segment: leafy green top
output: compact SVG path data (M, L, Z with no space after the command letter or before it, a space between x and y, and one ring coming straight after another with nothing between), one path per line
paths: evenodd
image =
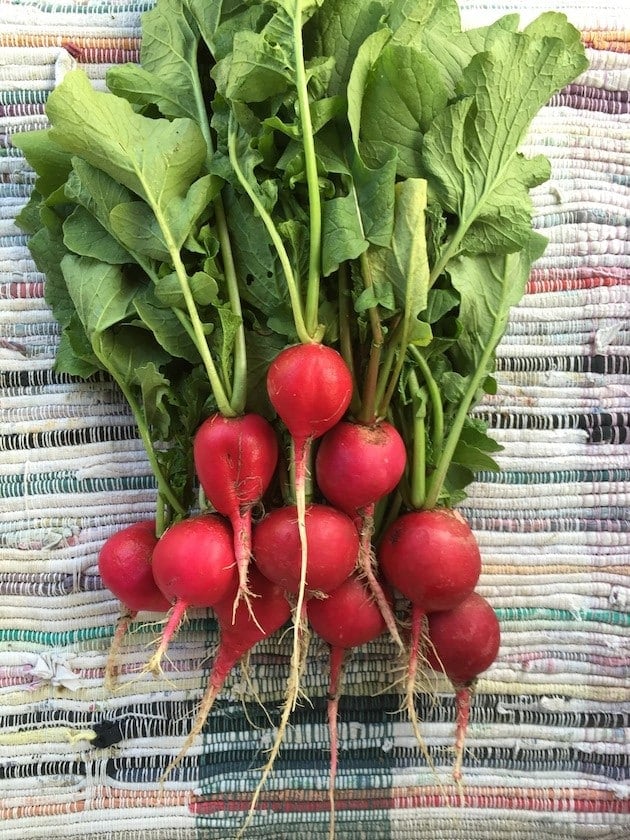
M545 240L533 232L530 189L550 176L546 158L525 158L519 150L532 119L553 94L587 67L579 35L563 15L549 11L519 31L517 16L508 15L485 27L463 31L456 0L160 0L142 19L141 63L111 67L107 92L96 92L83 72L71 71L47 101L50 129L23 135L16 140L38 175L34 192L20 218L38 266L47 274L47 297L63 330L56 366L80 377L104 370L115 378L133 409L166 503L176 515L191 503L190 438L201 418L212 409L235 415L248 408L269 412L262 383L267 365L280 349L291 342L324 340L341 348L356 378L353 412L364 423L389 415L405 433L412 457L402 501L415 507L457 503L476 469L493 467L496 445L468 413L493 382L494 353L506 327L509 310L521 298L532 263L542 252Z

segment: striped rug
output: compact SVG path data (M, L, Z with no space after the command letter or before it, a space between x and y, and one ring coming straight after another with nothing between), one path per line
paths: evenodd
M498 356L498 393L477 408L503 446L500 474L480 474L463 509L476 530L485 562L480 591L492 600L503 626L500 658L480 682L474 703L465 763L463 798L449 785L454 709L444 684L438 704L420 697L419 708L437 776L419 756L414 737L391 686L393 649L384 641L356 654L349 664L341 710L337 829L338 840L540 840L611 840L630 836L629 734L630 406L630 116L630 42L628 2L527 2L461 3L465 21L473 25L517 9L526 20L548 7L565 11L582 32L590 69L543 108L526 140L525 153L544 153L552 160L552 180L534 191L536 225L551 243L531 274L527 295L514 311ZM163 788L157 779L181 746L207 674L217 632L210 614L194 612L172 648L163 678L141 673L158 627L138 621L122 650L120 684L113 694L103 689L103 670L119 606L100 586L95 560L103 540L121 525L152 514L154 487L129 415L113 387L106 381L74 382L51 371L59 332L43 300L44 279L32 263L25 238L13 221L32 189L33 176L11 141L14 132L45 126L45 100L66 69L77 62L100 87L108 65L138 58L140 14L150 2L4 0L0 10L0 840L169 840L229 840L240 826L273 733L273 716L282 696L289 645L275 640L259 647L250 660L250 682L237 670L231 676L200 741ZM279 760L246 837L287 840L303 829L314 840L328 834L325 650L314 647L304 678L311 703L298 708ZM251 699L254 688L271 717Z

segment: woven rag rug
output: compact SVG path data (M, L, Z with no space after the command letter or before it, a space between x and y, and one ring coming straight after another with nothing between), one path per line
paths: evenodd
M463 511L474 525L485 561L480 590L495 605L504 631L499 660L482 678L474 700L461 797L448 785L455 708L446 690L437 703L419 700L424 731L439 777L423 762L391 681L392 647L384 640L350 660L341 708L337 833L339 840L511 840L630 837L628 635L629 631L630 365L630 155L628 2L530 2L461 3L464 20L474 25L516 9L526 19L549 7L565 12L581 31L591 66L542 110L526 139L525 154L544 153L552 161L552 180L534 191L536 227L550 239L546 253L535 265L524 300L514 311L498 356L498 392L477 409L503 445L500 474L480 473ZM239 670L234 671L197 744L163 788L158 777L179 750L207 678L217 630L210 614L195 612L174 643L162 678L141 673L157 626L138 621L122 650L122 676L116 692L105 693L102 674L119 604L100 585L96 564L99 546L116 528L153 513L154 487L131 417L108 381L76 382L52 372L58 330L43 299L44 277L38 273L14 219L32 189L33 175L10 140L15 132L45 126L45 98L75 60L100 87L109 64L138 59L140 14L150 3L121 0L3 1L0 8L0 840L85 839L97 840L229 840L240 826L274 731ZM315 646L304 679L312 703L300 705L247 837L283 840L304 829L312 839L327 837L326 657ZM252 686L272 714L281 701L289 649L275 641L257 649L250 660Z

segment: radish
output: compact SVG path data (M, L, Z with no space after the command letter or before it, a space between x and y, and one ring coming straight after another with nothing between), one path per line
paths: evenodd
M386 580L411 602L411 622L408 660L406 678L406 705L416 737L426 759L430 760L420 732L414 700L418 659L423 648L423 628L427 613L454 608L475 589L481 570L481 557L476 539L468 523L458 512L446 508L414 511L403 514L388 527L379 546L378 558L381 571Z
M304 531L308 545L306 569L303 564L304 555L296 505L272 510L265 518L255 525L253 532L253 552L255 565L264 575L299 598L294 614L294 642L287 693L276 737L261 779L252 800L251 813L278 753L299 688L299 677L306 653L308 642L304 629L303 614L306 597L330 592L340 585L355 569L359 550L359 536L354 523L346 514L326 505L312 504L307 506L304 516ZM295 637L299 646L295 649Z
M305 524L308 546L308 553L305 586L306 594L330 592L342 583L355 568L359 551L359 536L354 523L346 514L327 505L311 504L306 507ZM296 505L274 509L253 527L253 547L254 561L259 570L269 579L280 585L289 593L296 595L300 592L302 555Z
M226 594L238 577L234 555L232 530L227 522L217 514L207 513L176 522L166 530L159 540L153 552L153 574L158 587L173 606L166 625L163 630L158 648L148 664L148 669L154 673L159 673L161 660L189 607L209 608L215 606Z
M112 640L105 668L105 683L108 690L112 688L116 678L116 658L123 638L138 613L142 611L167 613L170 608L170 604L155 583L151 565L153 552L157 542L155 520L142 520L116 532L107 539L101 548L98 558L99 573L103 583L119 600L123 606Z
M239 584L234 603L235 611L240 597L248 595L248 573L251 551L252 508L260 502L273 477L278 462L278 444L273 428L261 415L251 413L236 417L226 417L220 414L216 414L203 421L194 438L194 459L196 472L206 497L215 509L230 520L234 536L234 551L239 577Z
M290 715L298 699L300 675L306 648L303 614L305 601L309 551L306 524L306 476L311 453L312 442L323 435L341 419L349 407L353 389L352 375L341 355L334 348L315 342L290 346L279 352L269 366L266 382L267 392L272 405L291 436L294 462L295 512L300 549L299 584L293 618L293 642L286 696L275 740L251 801L248 816L238 835L242 836L252 817L258 799L278 753ZM317 565L311 565L311 574Z
M167 777L183 758L201 731L216 699L233 667L260 641L270 636L284 625L291 613L290 606L281 587L266 579L256 568L251 567L249 577L250 594L255 600L250 604L241 600L234 612L234 604L240 582L236 581L234 585L214 607L219 627L219 641L207 687L202 699L190 732L179 754L166 769L163 778Z
M474 591L453 609L431 613L428 617L428 630L427 661L434 670L444 672L455 688L456 724L455 762L453 770L453 778L457 783L461 783L463 755L472 699L477 679L496 659L500 645L500 626L495 613L488 601Z
M334 839L335 823L335 804L334 795L338 761L338 711L344 660L348 649L366 644L379 636L387 627L380 607L372 596L371 589L354 573L324 599L310 598L307 605L307 616L312 629L330 646L329 657L329 688L327 710L331 750L329 788L330 812L330 824L329 837Z
M394 426L386 421L367 425L342 420L324 435L319 445L315 463L317 484L326 498L338 508L359 519L359 529L361 536L361 548L359 564L368 581L372 592L382 612L390 633L401 649L403 647L393 611L374 572L374 558L372 548L375 503L395 489L403 474L406 463L406 448L402 438Z

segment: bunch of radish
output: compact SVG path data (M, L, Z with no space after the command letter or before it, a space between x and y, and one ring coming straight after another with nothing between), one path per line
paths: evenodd
M194 440L194 464L204 499L203 511L174 521L158 539L154 522L142 522L113 535L100 550L99 565L103 581L125 606L126 623L141 610L168 612L164 630L146 668L159 674L162 657L189 608L213 608L219 626L219 643L205 692L183 748L166 772L173 770L199 734L231 669L259 642L277 632L292 618L293 642L285 699L275 740L252 800L250 817L280 749L291 714L296 705L311 631L330 647L329 695L331 833L334 825L334 789L338 758L337 711L346 652L387 632L406 659L406 706L423 750L415 708L419 663L444 672L453 683L458 705L454 778L460 779L465 731L475 679L496 659L499 640L498 622L489 604L474 591L481 569L480 553L473 532L459 513L447 508L404 511L378 533L373 519L376 504L394 494L407 468L407 447L393 424L384 420L363 424L348 413L354 384L347 366L338 351L320 343L294 345L280 352L268 370L268 395L278 414L275 426L257 414L245 414L232 419L213 414L200 425ZM278 505L268 491L278 474L280 442L288 432L293 460L290 502ZM395 607L408 602L410 614Z
M291 622L291 655L277 733L242 831L246 830L296 707L312 633L329 646L331 835L337 762L337 710L347 652L387 632L404 668L404 707L429 765L415 701L423 673L444 672L457 698L454 779L461 782L465 734L475 682L496 658L501 638L495 613L477 590L482 560L473 532L457 509L478 472L499 469L491 454L501 449L472 411L486 393L496 393L495 352L547 240L534 230L529 190L550 176L542 155L526 161L519 149L527 128L544 103L588 66L579 34L561 14L545 13L521 30L512 14L470 34L461 28L456 0L435 0L428 15L423 2L348 3L344 0L263 0L240 3L158 0L144 15L140 62L110 68L106 91L96 90L82 69L70 70L46 101L50 128L13 138L39 177L20 219L38 269L47 275L46 298L61 327L56 369L70 376L106 375L116 384L133 417L157 487L155 519L126 527L106 541L98 557L102 581L123 605L105 669L108 686L116 681L120 644L139 612L163 613L163 629L145 669L156 674L189 609L213 609L220 635L207 687L176 766L201 729L232 668L257 644Z

